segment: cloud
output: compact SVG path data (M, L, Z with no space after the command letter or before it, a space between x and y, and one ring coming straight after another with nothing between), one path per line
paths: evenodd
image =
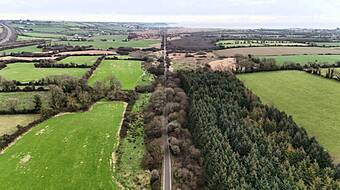
M320 28L337 27L338 20L340 20L340 1L336 0L274 0L174 0L170 1L166 0L116 0L112 1L104 0L52 0L0 0L0 18L9 19L34 19L53 20L106 21L132 21L155 22L179 22L183 24L199 25L200 24L213 25L233 28L238 27L298 27L316 27Z

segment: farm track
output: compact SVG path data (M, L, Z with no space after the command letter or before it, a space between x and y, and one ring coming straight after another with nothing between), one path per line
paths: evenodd
M163 124L165 129L163 132L164 151L163 170L163 190L171 190L172 188L172 174L171 155L169 142L168 129L168 118L165 113L165 105L163 111L164 115ZM164 44L163 57L165 72L164 71L165 80L167 80L167 70L168 70L166 66L167 65L166 61L167 53L167 37L166 32L164 32L163 43Z

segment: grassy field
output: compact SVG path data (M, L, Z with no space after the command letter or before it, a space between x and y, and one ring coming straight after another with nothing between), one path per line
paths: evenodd
M325 47L340 47L340 42L314 42L316 43L312 43L315 44L316 46Z
M43 38L55 38L53 39L65 37L67 36L60 34L42 33L32 32L28 32L23 34L26 36L36 37Z
M35 127L4 152L0 157L0 189L12 190L61 189L119 189L117 184L113 181L112 154L117 148L118 142L118 133L126 103L118 102L102 102L96 104L89 112L68 114L50 119Z
M124 41L128 37L125 35L103 35L99 36L96 36L89 39L94 41L62 41L54 42L54 44L66 44L82 46L88 46L92 45L94 48L105 49L111 48L126 47L134 47L139 48L150 47L150 46L155 44L160 43L160 40L136 40Z
M10 134L14 133L17 129L16 126L19 125L24 126L36 120L41 116L37 114L26 114L24 115L0 115L0 136L4 135L5 134Z
M17 41L21 41L32 40L53 40L49 38L50 39L46 38L39 37L25 36L20 35L17 37Z
M335 54L339 55L340 53L340 49L336 48L332 48L312 47L245 47L243 48L236 48L226 49L214 51L214 53L218 56L224 56L228 57L233 56L237 54L245 55L249 55L249 54L257 56L263 56L284 55L298 55L307 54L311 55L316 54Z
M225 48L238 47L254 47L273 46L307 46L307 44L302 43L298 43L287 41L282 41L264 40L266 41L260 40L221 40L216 43L217 46Z
M122 185L128 189L143 189L148 188L149 184L150 174L144 170L141 166L142 159L144 154L145 147L144 146L144 138L143 117L141 114L142 109L144 108L149 101L150 94L140 94L139 98L136 102L133 108L132 112L138 115L136 121L130 124L128 132L126 137L121 142L119 153L117 168L117 177L120 181Z
M17 63L13 64L8 64L6 68L0 70L0 76L1 76L8 80L15 80L23 82L27 82L41 79L50 76L64 75L77 77L80 78L83 76L88 69L84 68L35 68L33 63Z
M11 53L15 53L28 52L40 52L43 50L39 48L38 49L36 45L31 45L33 46L28 46L24 47L16 48L11 49L3 50L0 51L0 56L3 55L7 55Z
M280 65L282 65L286 63L291 63L291 62L303 64L314 63L327 63L332 64L337 62L340 61L340 55L290 55L288 56L268 56L258 57L261 58L266 58L275 59L277 64Z
M325 79L302 72L296 71L288 71L284 72L273 72L237 75L253 92L261 98L264 103L272 105L285 112L293 116L294 121L296 121L298 125L306 129L310 136L316 136L317 140L329 151L336 162L340 162L340 108L340 84L335 81Z
M71 56L69 57L68 57L62 60L58 61L58 63L64 63L62 64L69 63L84 64L89 65L93 65L99 57L100 56Z
M33 102L35 94L36 95L40 95L41 99L43 102L44 105L45 103L44 99L45 100L48 93L49 92L12 92L8 93L0 93L0 110L9 110L9 105L13 103L14 101L15 109L19 110L26 109L33 109L35 105L34 104Z
M141 62L139 61L121 60L104 60L96 70L92 76L89 80L89 84L92 85L97 81L101 81L105 80L109 76L113 75L121 82L122 86L122 88L126 90L133 89L140 83L142 76L144 73L143 69L141 67Z

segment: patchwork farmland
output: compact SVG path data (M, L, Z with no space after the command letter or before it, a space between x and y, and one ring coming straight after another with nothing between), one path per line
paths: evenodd
M143 110L149 102L150 94L137 93L134 88L138 87L147 93L150 88L155 77L144 68L145 62L136 60L144 60L154 49L147 51L141 51L142 48L149 48L160 44L159 37L152 39L128 39L128 34L119 28L117 34L110 34L115 28L109 25L103 24L67 23L41 24L37 21L35 25L13 24L20 31L15 42L4 47L0 52L0 168L0 189L100 189L150 189L150 183L151 175L142 164L145 155ZM125 122L132 115L138 119ZM98 80L102 85L94 85ZM121 136L125 131L126 137ZM46 152L47 147L52 148Z
M0 43L3 38L8 41L0 46L0 189L146 189L218 190L223 189L340 189L340 168L339 113L340 49L334 45L340 37L337 30L281 29L253 29L249 30L193 29L172 27L163 23L127 23L12 20L0 23Z

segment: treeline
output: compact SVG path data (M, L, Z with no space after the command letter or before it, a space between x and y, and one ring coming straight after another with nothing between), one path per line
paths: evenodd
M6 67L8 66L4 63L0 63L0 70Z
M121 85L119 81L112 75L106 78L104 82L97 81L93 86L89 86L86 81L73 78L70 77L60 78L56 80L54 85L49 85L49 95L47 101L47 106L41 108L41 114L44 116L49 116L61 112L72 112L82 110L87 110L92 104L101 99L105 98L109 100L115 100L120 99L117 97L125 97L129 95L122 96Z
M200 151L196 149L191 140L191 135L188 129L186 129L186 120L188 104L188 99L184 91L180 87L180 79L175 75L170 74L164 87L164 78L159 78L155 90L152 94L148 107L144 111L144 119L145 141L146 150L142 164L144 168L151 171L151 185L152 189L160 189L161 181L160 177L163 158L163 154L164 139L161 137L165 129L164 122L167 123L170 147L173 160L173 184L174 189L181 189L185 190L194 189L202 189L204 184L202 168L203 161Z
M24 92L41 91L45 91L49 90L41 86L37 86L33 83L31 83L24 85L22 85L26 87L20 88L20 86L22 87L20 82L8 80L5 79L0 76L0 92Z
M298 127L291 117L273 107L266 106L251 92L231 73L201 72L181 72L181 80L190 99L190 108L188 125L195 143L201 150L203 155L207 189L326 189L340 189L340 167L333 165L330 155L318 143L315 138L309 138L305 129Z
M92 65L90 70L88 70L82 78L85 82L86 81L93 75L94 71L98 68L101 63L105 58L105 56L103 56L99 57L96 61L95 64Z

